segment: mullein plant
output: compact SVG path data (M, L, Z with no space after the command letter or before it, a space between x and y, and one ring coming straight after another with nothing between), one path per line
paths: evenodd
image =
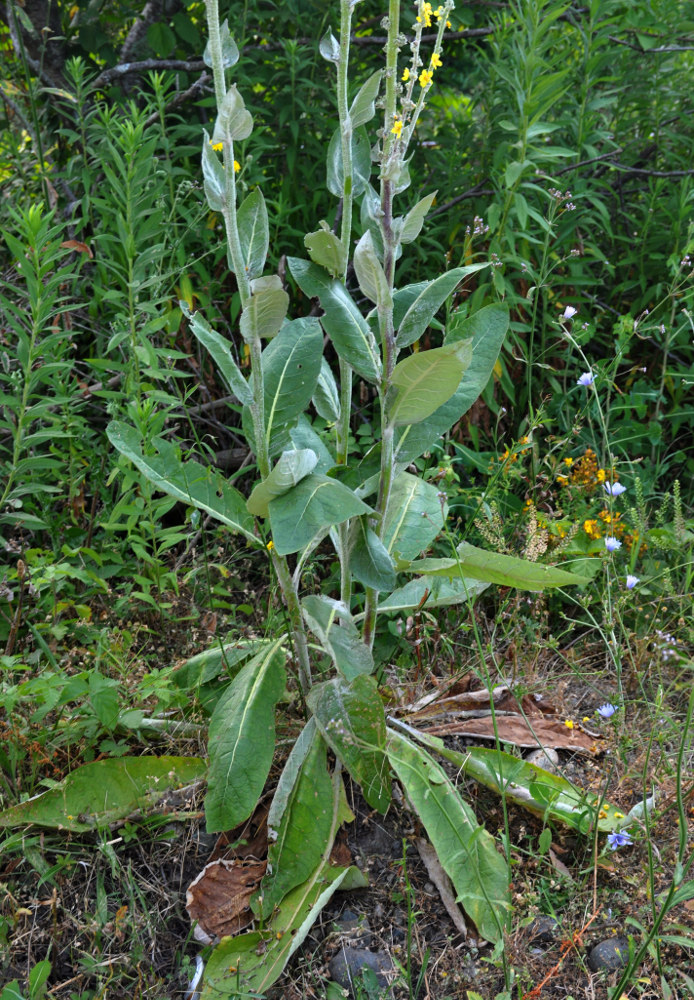
M289 297L279 276L263 274L269 245L269 221L261 188L256 188L238 205L235 173L237 144L251 136L254 121L229 73L240 56L226 21L220 24L217 0L206 0L209 38L204 57L213 72L218 116L201 144L204 188L209 207L224 218L228 264L235 276L242 305L238 329L252 364L248 379L236 365L229 341L181 302L192 332L210 353L228 387L243 406L242 424L259 476L247 499L218 472L181 457L176 445L163 436L144 447L135 429L117 421L109 426L110 441L153 485L213 516L271 559L287 610L288 634L258 642L217 702L209 726L209 773L205 810L208 831L232 830L251 815L263 791L275 754L275 711L287 688L286 664L293 666L306 721L281 772L268 817L268 869L252 901L258 929L221 941L208 961L202 997L220 997L247 990L260 994L277 978L333 891L364 883L359 870L332 865L330 855L337 828L350 819L342 773L351 775L370 806L384 813L390 803L393 771L404 787L480 936L500 943L510 914L509 877L505 860L442 769L407 728L388 723L374 676L373 643L380 614L419 607L468 603L491 582L533 590L586 582L562 570L459 544L445 559L420 558L446 524L446 495L413 473L413 462L443 437L475 401L490 377L508 327L507 309L493 302L449 326L440 347L411 351L463 279L486 263L453 269L418 284L396 287L396 265L404 246L417 240L436 193L425 196L402 216L395 211L398 198L410 185L408 157L427 96L443 66L442 39L454 3L418 3L409 39L401 31L400 0L389 1L384 70L367 78L350 101L349 59L352 12L358 0L339 0L339 39L329 31L320 43L320 54L336 67L339 124L327 148L327 187L341 202L339 234L324 221L304 238L308 259L290 258L289 272L307 299L318 299L322 313L288 319ZM363 455L349 451L352 380L360 379L374 388L381 441ZM319 544L332 544L341 566L339 600L320 593L301 594L302 573ZM364 315L345 284L350 264L371 311ZM329 438L313 429L312 411L333 429ZM329 339L339 362L332 367L323 355L324 336ZM352 228L357 207L363 232L352 252ZM382 107L374 136L366 130Z

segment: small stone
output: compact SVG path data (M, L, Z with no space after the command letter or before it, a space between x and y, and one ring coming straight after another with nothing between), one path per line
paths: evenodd
M550 772L554 772L559 762L559 757L555 749L550 747L534 750L529 753L525 759L527 763Z
M388 974L394 971L390 956L383 952L372 952L365 949L358 949L345 944L329 963L329 971L332 979L341 986L350 990L354 996L353 986L363 969L371 969L375 974L380 987L387 987L389 983Z
M623 967L628 963L629 953L629 946L628 939L623 936L616 936L605 940L594 946L591 950L587 960L588 967L594 972L604 969L610 971L617 970Z
M556 919L548 915L540 914L528 925L526 932L531 943L535 945L544 944L551 944L555 939L559 925Z
M373 937L368 919L363 914L361 915L351 910L347 909L342 912L339 919L335 923L336 928L345 936L355 943L359 943L362 947L366 947L371 944Z

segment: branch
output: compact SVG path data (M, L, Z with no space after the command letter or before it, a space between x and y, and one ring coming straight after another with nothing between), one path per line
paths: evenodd
M486 196L495 194L495 190L482 188L479 184L463 193L454 197L453 199L438 207L430 213L429 217L431 217L444 213L457 204L463 201L479 196Z
M619 45L625 46L642 54L654 54L674 52L694 51L694 46L679 45L663 46L648 49L636 44L631 43L613 36L609 36L610 40Z
M159 59L153 58L134 62L121 64L103 71L92 83L94 88L102 89L113 81L128 74L150 71L169 70L191 72L199 72L205 70L205 63L201 60L190 61L175 59Z
M694 175L694 169L670 171L659 171L628 166L617 162L615 162L611 165L623 171L640 175L665 178L670 177L682 177Z

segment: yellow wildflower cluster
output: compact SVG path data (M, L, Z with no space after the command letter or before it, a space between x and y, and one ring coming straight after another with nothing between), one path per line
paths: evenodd
M569 485L576 486L582 489L587 493L593 493L599 485L605 482L608 475L605 469L598 466L597 458L592 448L587 448L584 454L576 460L570 457L563 460L563 464L572 471L567 474L557 475L556 480L559 486L564 487Z

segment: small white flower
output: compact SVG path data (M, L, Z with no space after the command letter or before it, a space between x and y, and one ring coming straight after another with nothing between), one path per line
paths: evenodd
M632 574L628 574L626 578L626 588L629 590L633 589L640 581L640 578Z
M592 372L588 371L589 372L582 373L575 384L587 387L594 385L594 378Z
M626 487L621 484L622 483L616 482L611 484L608 480L604 484L604 488L609 495L616 497L626 492Z
M561 318L565 320L570 320L575 316L578 311L577 309L570 305L567 305Z
M620 548L622 544L616 537L612 536L605 536L605 546L608 552L612 552L616 551Z

